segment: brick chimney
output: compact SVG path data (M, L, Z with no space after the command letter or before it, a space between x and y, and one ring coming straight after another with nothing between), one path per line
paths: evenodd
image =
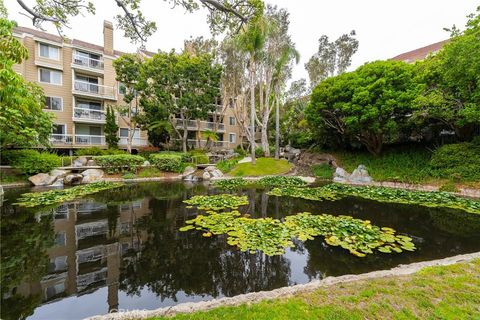
M113 55L114 53L113 40L113 24L110 22L105 20L104 23L103 27L104 41L104 53L109 55Z

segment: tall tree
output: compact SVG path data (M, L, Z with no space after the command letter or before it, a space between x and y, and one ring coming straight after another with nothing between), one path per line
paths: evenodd
M142 65L143 63L139 55L131 54L126 54L115 60L113 63L116 73L116 80L121 82L125 87L125 91L123 100L126 104L120 104L116 106L117 113L127 125L128 132L127 139L127 151L131 154L132 148L132 142L135 132L140 130L140 123L138 122L140 110L139 107L139 88L138 84L140 78Z
M225 31L236 32L254 15L255 5L250 4L256 0L164 0L176 6L180 6L191 12L195 11L201 8L208 10L209 14L207 20L213 33L221 33ZM95 7L94 2L87 0L35 0L35 5L31 6L26 4L23 0L17 0L17 2L23 10L25 15L30 17L34 26L41 29L44 23L50 23L54 25L60 35L63 35L63 29L69 26L69 21L71 17L86 14L95 14ZM120 10L122 13L115 16L119 28L124 31L124 36L130 39L132 43L137 43L144 44L147 40L157 29L155 22L146 19L141 10L141 0L111 0Z
M169 118L182 143L183 152L187 151L188 128L191 120L196 119L203 119L216 108L216 100L220 92L220 78L222 70L220 65L213 63L211 55L205 54L193 56L187 53L178 54L172 52L168 53L159 53L145 61L140 79L139 86L143 88L145 94L140 98L146 114L156 113L158 109L163 109L165 113L169 114ZM182 127L181 131L177 129L178 125Z
M18 64L28 58L28 51L12 34L12 29L15 25L15 23L6 19L6 10L0 2L0 15L0 58L0 148L17 147L32 147L45 146L49 145L49 137L52 131L52 123L53 115L42 110L45 106L45 98L43 94L43 90L35 84L25 81L21 75L14 71L13 65Z
M249 87L250 93L250 117L249 130L252 164L256 165L255 147L256 149L255 136L255 123L256 119L255 96L256 66L261 56L263 48L265 44L265 40L267 25L263 14L264 6L262 0L256 1L257 8L255 17L253 17L242 31L237 37L237 42L238 48L248 54Z
M329 77L340 74L346 71L351 64L351 59L358 49L359 42L355 38L356 34L353 29L349 34L344 34L334 41L330 43L328 36L324 35L320 36L318 50L309 60L305 65L305 68L309 74L310 84L313 89L316 85L321 81Z
M118 133L119 128L116 122L115 112L114 111L112 106L107 106L106 120L105 129L105 137L108 147L113 149L117 149L119 140Z
M413 116L442 130L449 130L455 132L456 137L461 140L468 140L472 138L475 125L480 125L480 6L476 15L470 15L465 32L461 32L456 28L452 28L452 39L437 54L418 64L421 78L424 84L423 92L416 100L417 109Z

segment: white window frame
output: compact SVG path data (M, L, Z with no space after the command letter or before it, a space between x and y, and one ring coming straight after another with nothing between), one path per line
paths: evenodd
M64 126L65 130L64 136L65 135L69 134L66 132L68 132L67 129L68 129L67 124L63 123L55 123L52 125L60 126ZM56 134L54 133L53 132L53 127L52 129L52 134Z
M236 124L236 117L232 116L229 116L229 125L231 126L235 126ZM232 118L233 120L233 125L232 122Z
M60 61L60 47L49 44L42 42L38 42L38 56L44 58L51 60L58 61ZM50 48L54 48L57 49L58 55L58 57L56 58L51 58L50 56L46 57L41 55L41 45L44 45Z
M64 109L64 102L62 97L54 96L45 96L45 98L56 98L60 99L61 103L61 109L58 109L60 110L46 108L46 104L45 107L43 109L45 110L57 112L62 112Z
M229 133L229 141L227 142L232 143L236 143L236 133ZM233 136L233 140L231 139Z
M61 71L56 70L47 68L38 68L38 82L52 85L61 86L63 85L63 72ZM41 70L47 70L51 72L58 72L60 75L60 82L59 84L50 82L47 82L41 81Z

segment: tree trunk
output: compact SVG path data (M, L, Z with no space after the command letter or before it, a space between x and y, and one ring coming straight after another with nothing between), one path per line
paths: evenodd
M262 149L264 153L265 157L270 157L269 143L268 140L268 119L266 119L264 118L262 122L261 135L261 139Z
M280 154L280 117L279 113L280 111L279 104L279 100L277 96L276 100L276 104L275 123L275 159L278 160L279 160Z
M185 154L188 151L187 148L188 129L187 128L186 122L184 122L184 129L182 137L182 150Z
M250 60L250 115L250 120L251 142L250 140L251 148L251 154L252 162L250 162L254 165L256 164L255 149L255 117L256 113L255 108L255 78L254 63L253 54Z

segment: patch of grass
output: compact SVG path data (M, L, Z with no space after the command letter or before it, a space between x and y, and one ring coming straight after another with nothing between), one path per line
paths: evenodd
M334 154L338 161L340 166L351 173L355 169L361 164L365 165L372 178L377 181L394 181L410 183L425 183L437 179L432 176L430 164L431 152L425 149L412 148L408 149L399 148L387 150L380 156L376 157L367 152L338 152Z
M312 166L312 170L315 176L321 179L332 179L334 171L334 169L327 164L325 163L323 164L321 164Z
M324 288L311 292L299 293L295 297L265 301L253 304L218 308L205 312L199 312L191 314L182 314L172 317L155 319L191 320L210 319L254 319L258 320L283 319L334 319L338 320L365 319L478 319L479 315L480 295L480 259L470 262L447 266L425 268L417 274L351 282Z
M159 177L162 176L162 173L158 168L154 167L148 167L150 168L145 168L141 170L138 174L138 177L143 178Z
M25 176L10 174L5 174L4 172L0 172L0 184L6 184L21 183L26 182L28 181Z
M230 171L230 175L239 177L248 176L259 176L268 175L285 174L291 170L292 166L288 161L283 159L279 160L276 160L272 158L258 158L255 166L250 163L242 163L238 164Z

